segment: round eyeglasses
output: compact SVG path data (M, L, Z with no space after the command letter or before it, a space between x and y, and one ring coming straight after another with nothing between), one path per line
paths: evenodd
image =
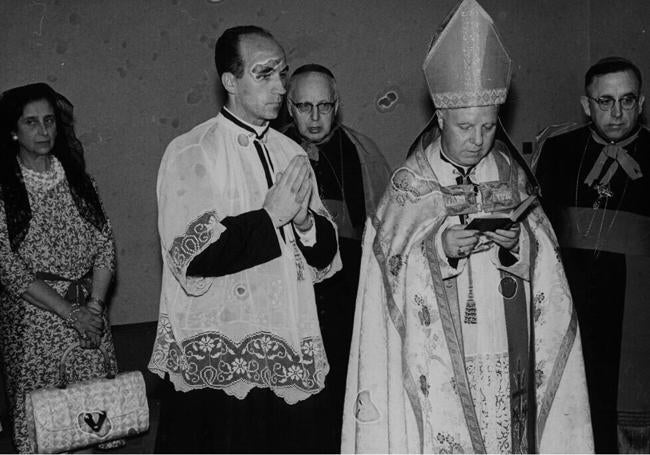
M315 105L309 102L302 102L298 103L290 99L291 104L302 114L311 114L315 106L319 114L324 115L330 114L333 110L337 102L320 102Z
M627 95L622 97L617 100L611 97L606 96L595 98L588 96L586 97L593 101L594 101L602 111L607 111L611 110L614 106L616 102L619 102L622 109L626 110L630 110L636 107L638 99L636 95Z

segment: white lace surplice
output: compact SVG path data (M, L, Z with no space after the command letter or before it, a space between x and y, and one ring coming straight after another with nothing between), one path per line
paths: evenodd
M267 186L263 169L253 143L255 136L220 114L174 140L168 147L161 163L158 180L159 228L164 263L158 332L149 368L162 377L167 372L178 391L207 387L220 389L243 400L252 387L270 388L289 403L300 401L321 390L329 368L320 335L312 283L336 272L340 267L340 255L323 271L308 266L297 245L290 227L283 228L286 241L276 232L282 252L280 257L240 272L215 278L188 278L185 274L190 261L219 237L225 228L219 221L223 218L262 208ZM293 156L304 153L298 145L271 128L263 139L275 172L284 170ZM317 194L313 193L310 207L318 213L329 218Z

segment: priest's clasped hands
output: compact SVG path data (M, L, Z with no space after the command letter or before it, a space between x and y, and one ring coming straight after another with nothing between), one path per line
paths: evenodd
M268 212L273 223L276 228L283 226L292 221L298 230L307 230L311 221L308 209L312 191L311 166L307 157L298 155L292 158L285 170L276 174L276 183L269 189L262 207Z
M483 236L489 241L491 241L503 248L514 253L518 252L520 229L519 223L516 223L511 229L498 229L494 232L490 231L480 232L476 230L471 230L465 229L465 225L459 224L451 225L442 233L442 244L445 255L449 258L456 259L467 257L472 253Z

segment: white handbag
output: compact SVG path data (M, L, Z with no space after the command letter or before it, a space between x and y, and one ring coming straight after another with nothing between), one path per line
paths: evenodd
M105 377L68 384L65 375L65 358L79 344L74 344L65 351L61 360L59 372L59 386L39 389L30 393L26 400L26 414L28 430L38 453L54 453L73 450L138 434L147 431L149 426L149 411L144 380L140 371L120 373L115 376L109 374ZM104 357L106 371L110 371L109 357L103 348L99 348Z

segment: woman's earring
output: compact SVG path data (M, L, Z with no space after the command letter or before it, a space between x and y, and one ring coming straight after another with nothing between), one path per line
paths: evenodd
M12 134L12 140L16 141L18 140L18 136L16 134Z

